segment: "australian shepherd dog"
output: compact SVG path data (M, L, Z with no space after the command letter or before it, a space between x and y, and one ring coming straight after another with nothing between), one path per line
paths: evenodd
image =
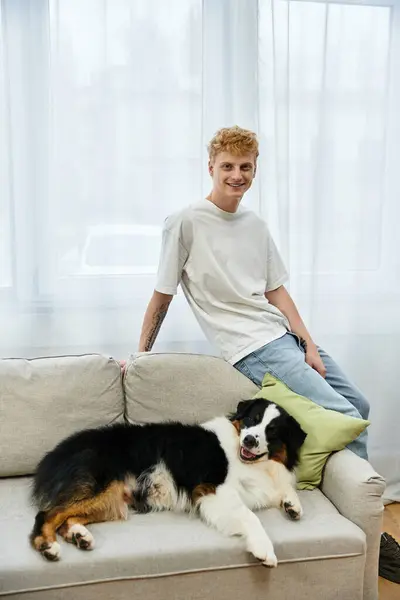
M129 509L139 513L167 510L195 512L208 524L224 534L241 536L248 551L265 565L275 568L277 561L272 542L253 510L271 507L281 507L291 519L299 519L303 513L296 490L294 468L298 462L299 452L306 436L297 421L281 408L266 399L240 401L234 414L227 417L217 417L203 424L189 425L176 422L156 423L142 425L118 424L78 432L63 440L40 461L33 482L33 499L38 509L30 539L34 548L52 562L61 558L56 533L82 550L93 550L94 539L86 524L127 518Z

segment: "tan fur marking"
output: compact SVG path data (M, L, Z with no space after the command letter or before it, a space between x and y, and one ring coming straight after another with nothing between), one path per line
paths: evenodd
M271 460L284 464L286 467L287 463L287 450L285 445L283 445L281 449L277 451L274 455L270 457Z
M235 428L238 433L239 434L241 430L240 420L239 422L239 420L236 420L232 421L232 424Z
M40 551L40 548L44 542L44 540L43 536L36 536L35 538L31 539L31 543L34 548L39 551Z
M126 492L124 482L113 481L110 485L104 492L92 498L79 501L66 507L58 508L53 509L46 514L46 520L42 528L42 535L36 537L32 542L34 547L39 551L43 543L52 542L56 540L56 532L71 518L79 519L78 523L83 524L82 517L86 523L90 523L127 519L127 506L124 500Z
M210 484L204 483L206 484L201 484L195 487L195 488L192 493L192 500L193 504L197 504L199 500L203 497L207 495L214 494L216 493L216 486L212 484Z
M65 539L67 539L68 532L71 527L76 524L85 525L89 522L88 517L70 517L64 522L58 530L58 533Z

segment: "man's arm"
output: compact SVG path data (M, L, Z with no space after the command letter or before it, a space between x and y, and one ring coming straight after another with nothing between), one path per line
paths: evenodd
M322 376L325 377L326 373L325 367L318 353L317 347L307 329L300 315L294 302L284 286L282 285L276 289L265 293L265 296L270 303L276 307L285 315L289 322L292 331L302 339L306 354L306 362Z
M151 350L155 341L164 319L166 315L170 304L173 298L173 295L164 294L157 291L154 291L145 313L139 343L139 352L147 352Z

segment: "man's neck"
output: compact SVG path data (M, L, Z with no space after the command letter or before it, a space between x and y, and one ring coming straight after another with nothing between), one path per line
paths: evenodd
M235 213L238 208L242 198L229 198L221 196L216 193L212 191L206 198L206 199L210 201L223 211L231 213Z

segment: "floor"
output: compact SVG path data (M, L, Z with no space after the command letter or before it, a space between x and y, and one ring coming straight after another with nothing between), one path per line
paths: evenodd
M385 508L384 517L384 530L393 536L398 541L400 541L400 503L387 505ZM379 581L379 600L399 600L400 596L400 584L393 583L387 580L380 578Z

